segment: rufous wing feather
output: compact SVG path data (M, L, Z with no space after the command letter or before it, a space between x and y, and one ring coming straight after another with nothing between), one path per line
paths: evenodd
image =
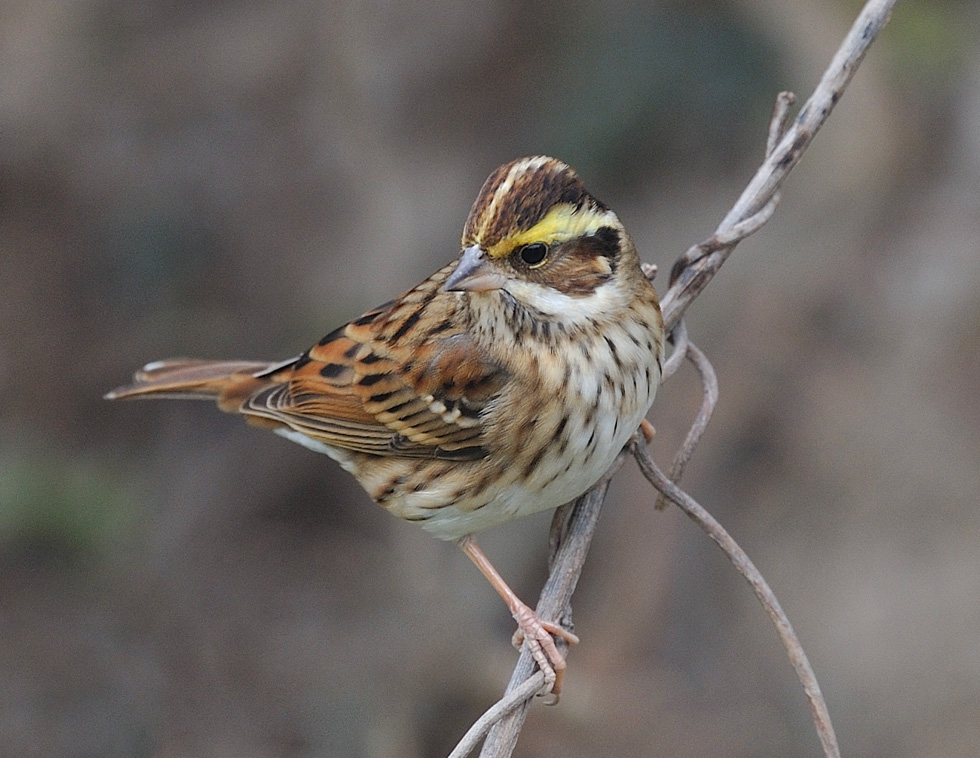
M427 292L413 291L386 307L372 311L329 334L294 363L288 377L246 399L241 412L281 422L326 444L370 454L467 460L484 457L482 411L502 387L507 375L498 365L484 359L471 340L451 318L451 303L439 302L444 295L431 283ZM405 329L425 307L446 313L435 322L442 327L436 333Z

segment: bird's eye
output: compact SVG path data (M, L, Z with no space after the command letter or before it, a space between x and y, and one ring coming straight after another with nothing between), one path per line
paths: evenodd
M517 252L520 259L523 263L532 268L538 267L544 263L547 257L548 251L548 246L543 243L530 243L519 248Z

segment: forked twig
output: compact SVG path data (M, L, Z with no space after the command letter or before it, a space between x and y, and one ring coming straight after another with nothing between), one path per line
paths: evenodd
M838 50L810 98L805 103L791 126L776 141L775 136L786 122L791 95L781 95L771 122L767 147L777 142L712 237L699 245L701 255L687 253L684 267L672 269L670 287L661 302L668 331L672 328L724 262L740 238L732 232L749 219L754 232L771 214L779 187L798 162L840 99L870 46L890 17L895 0L868 0ZM760 213L766 218L758 223Z
M777 100L769 130L765 160L712 236L689 249L673 266L668 288L661 301L667 333L674 333L677 353L684 340L683 330L674 332L688 306L703 290L739 242L768 222L778 202L778 189L798 161L843 94L868 49L889 19L895 0L868 0L814 91L788 129L787 125L794 96L783 92ZM661 484L657 489L679 504L723 548L750 583L773 620L807 694L826 756L840 756L827 710L810 667L789 623L766 584L749 577L757 573L748 558L713 518L659 471L642 445L634 441L631 446L645 473ZM623 454L604 479L574 503L566 523L564 507L556 515L555 524L567 523L564 530L554 527L550 576L541 594L536 611L544 618L557 619L568 616L571 596L582 568L612 472L622 464ZM513 753L532 694L538 690L531 658L526 648L521 654L504 699L478 721L452 754L453 758L463 758L476 745L485 726L504 713L490 729L481 752L481 758L505 758ZM688 342L677 359L692 358L706 387L713 372L701 353ZM674 467L679 475L687 459Z
M522 704L530 700L544 685L544 674L539 670L512 689L508 689L504 696L481 716L470 728L447 758L464 758L471 753L494 724Z

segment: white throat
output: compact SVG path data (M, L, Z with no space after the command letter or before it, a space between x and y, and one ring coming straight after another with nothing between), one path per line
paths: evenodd
M628 305L631 295L623 289L617 279L613 278L605 282L588 295L580 296L567 295L551 287L523 280L511 280L503 287L519 302L525 304L544 316L556 319L573 329L598 322L609 320Z

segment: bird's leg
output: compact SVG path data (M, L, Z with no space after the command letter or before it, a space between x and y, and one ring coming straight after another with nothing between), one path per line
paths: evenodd
M641 423L639 428L645 441L649 445L653 440L656 433L652 424L645 418Z
M560 694L566 662L564 657L556 647L554 636L560 636L571 644L578 644L578 637L557 624L541 619L535 611L519 599L495 568L472 536L467 536L459 540L458 544L505 601L518 625L518 633L528 645L529 650L545 677L545 684L550 687L550 693L556 696Z

